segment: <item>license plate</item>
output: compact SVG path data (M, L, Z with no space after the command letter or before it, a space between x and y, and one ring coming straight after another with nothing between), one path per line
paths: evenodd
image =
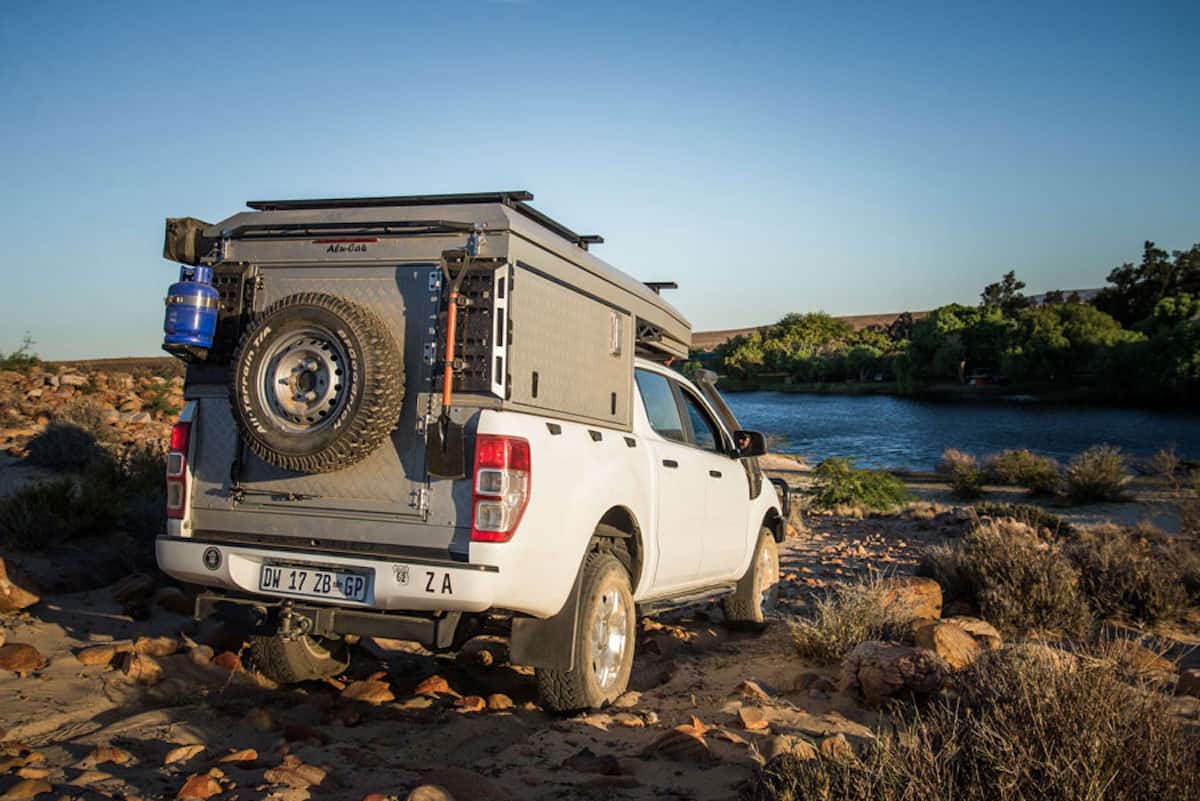
M285 565L261 565L259 589L265 592L361 602L367 602L368 580L363 573L326 570L317 568Z

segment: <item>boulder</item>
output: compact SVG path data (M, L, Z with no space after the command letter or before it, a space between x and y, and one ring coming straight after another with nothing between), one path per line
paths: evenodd
M0 556L0 613L12 613L36 604L40 600L38 590L32 580L19 569Z
M851 761L855 759L855 753L852 746L842 733L839 733L823 738L819 744L818 749L821 756L831 761Z
M881 704L892 698L926 697L940 690L944 683L949 669L945 662L932 651L891 642L869 641L860 644L845 657L842 667L841 680L842 689L872 704Z
M946 618L946 622L952 623L972 636L984 650L998 650L1003 647L1003 638L996 628L989 623L981 619L974 617L958 615Z
M438 785L426 784L422 784L411 791L406 797L406 801L455 801L455 797L446 789Z
M23 676L40 669L46 664L47 660L35 647L22 643L8 643L0 647L0 670L13 672Z
M804 761L816 759L818 755L817 749L808 741L794 735L776 735L765 738L760 748L760 752L764 760L768 762L782 755L786 754Z
M965 668L975 661L981 650L981 646L973 636L954 623L938 621L925 625L916 631L914 638L916 646L932 651L944 660L951 669L957 671Z
M941 617L942 603L942 591L937 581L931 578L911 576L896 576L883 581L884 592L882 602L886 610L897 619L907 622L920 618L936 619Z

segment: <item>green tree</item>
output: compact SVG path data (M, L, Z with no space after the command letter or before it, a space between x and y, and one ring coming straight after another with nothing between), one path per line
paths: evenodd
M1001 281L987 286L981 294L981 305L985 308L993 308L1000 309L1005 315L1013 315L1019 310L1029 305L1029 301L1021 291L1027 285L1016 278L1015 271L1010 271L1002 277Z

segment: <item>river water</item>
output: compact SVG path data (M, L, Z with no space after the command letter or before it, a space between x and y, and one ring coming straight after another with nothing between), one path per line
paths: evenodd
M938 463L944 448L952 447L980 456L1012 448L1026 448L1065 461L1095 443L1110 443L1134 457L1147 457L1172 444L1183 458L1200 460L1200 413L1043 404L1032 402L940 402L888 396L836 396L762 392L725 394L726 400L744 428L770 433L772 450L801 455L814 465L827 456L853 456L859 466L930 470Z

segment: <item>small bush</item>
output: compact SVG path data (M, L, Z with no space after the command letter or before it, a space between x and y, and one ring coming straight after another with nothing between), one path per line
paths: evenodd
M1167 697L1122 682L1107 655L1078 659L1032 650L1021 659L1012 648L986 655L957 677L958 694L936 698L919 712L897 720L895 730L868 744L859 760L801 759L789 755L772 760L743 795L743 801L911 801L915 799L953 799L959 801L1183 801L1200 797L1200 740L1172 711Z
M1001 520L980 524L955 544L930 547L924 555L918 573L938 580L948 600L967 600L979 608L983 617L1001 629L1017 633L1035 630L1052 630L1073 633L1083 632L1090 623L1087 604L1081 592L1077 572L1058 547L1040 538L1035 530L1014 520Z
M984 472L974 465L960 465L955 467L950 476L950 484L953 494L960 499L974 499L983 495Z
M811 615L798 618L791 622L791 637L801 657L829 663L839 661L851 650L864 641L893 639L902 637L906 628L905 621L887 611L884 595L885 589L878 577L868 577L856 583L842 583L814 601Z
M992 480L1004 484L1023 487L1036 494L1053 494L1059 489L1061 482L1061 475L1058 463L1052 458L1038 455L1026 449L1007 450L987 458L985 465L985 471Z
M109 535L124 513L123 498L113 494L107 483L92 481L78 481L70 477L62 477L47 482L26 487L0 502L0 545L19 550L37 550L48 546L59 545L88 536Z
M942 458L937 468L937 472L943 475L950 476L958 469L962 467L969 467L973 468L977 467L977 460L973 455L953 448L948 448L943 451Z
M1124 528L1108 525L1081 532L1066 545L1065 553L1079 571L1081 588L1094 612L1101 617L1124 617L1140 622L1153 623L1163 620L1185 605L1188 599L1178 558L1179 543L1173 543L1159 530L1146 527Z
M1178 475L1182 462L1175 448L1171 446L1160 450L1150 459L1149 466L1152 473L1163 479L1172 486L1176 486L1178 482Z
M1102 502L1124 500L1123 487L1130 479L1123 456L1118 448L1108 445L1095 445L1073 459L1066 473L1066 489L1068 497L1075 503Z
M1041 532L1047 532L1052 539L1071 535L1074 531L1074 527L1063 519L1037 506L1026 504L1011 504L986 502L975 505L973 509L977 519L988 518L998 519L1009 518L1029 526Z
M906 504L913 498L901 479L886 471L854 468L852 460L839 457L824 459L813 471L813 487L811 491L814 506L822 508L852 507L872 511L892 511Z
M1195 538L1200 537L1200 470L1192 472L1187 486L1184 491L1184 496L1177 505L1181 523L1180 534Z

